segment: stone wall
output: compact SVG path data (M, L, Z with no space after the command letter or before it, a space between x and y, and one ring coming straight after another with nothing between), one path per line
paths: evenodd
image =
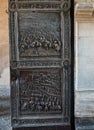
M9 73L9 43L8 38L9 40L8 35L8 1L6 0L0 0L0 87L7 87L11 86L9 84L9 76L10 78Z
M0 115L5 114L9 114L10 112L10 103L9 99L10 95L10 80L9 65L9 42L8 38L9 40L8 33L8 0L0 0Z
M93 16L94 8L94 3L92 2L79 2L75 7L75 117L77 118L76 123L77 130L93 130L94 128L94 14Z
M73 0L77 3L82 3L82 2L86 3L90 2L88 3L94 2L94 0Z

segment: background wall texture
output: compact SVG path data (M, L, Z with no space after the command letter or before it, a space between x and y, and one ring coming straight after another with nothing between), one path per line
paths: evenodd
M0 0L0 87L7 87L11 86L9 84L9 76L10 78L9 73L9 42L8 38L9 40L8 35L8 1L6 0Z

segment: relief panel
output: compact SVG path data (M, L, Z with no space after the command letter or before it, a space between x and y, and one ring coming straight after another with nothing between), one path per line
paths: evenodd
M26 127L30 126L31 127L53 125L59 125L63 126L66 125L70 125L70 108L71 104L70 99L71 99L70 95L71 89L71 70L70 72L71 64L71 55L70 24L70 0L39 0L9 0L10 25L10 44L11 56L10 60L11 70L11 85L12 115L12 127Z
M61 47L61 42L60 21L60 14L58 13L19 13L19 40L18 44L19 52L19 56L20 58L37 57L56 57L60 57Z
M37 113L39 114L55 113L61 113L62 111L62 95L61 78L61 74L60 69L46 69L39 69L41 70L34 69L36 70L26 71L21 71L20 74L20 105L20 109L21 115L27 114L25 115Z

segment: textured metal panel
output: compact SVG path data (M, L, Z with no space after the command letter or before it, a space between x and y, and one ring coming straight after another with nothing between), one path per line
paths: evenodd
M35 70L23 71L20 72L20 107L21 113L22 115L27 114L25 115L32 113L32 114L51 113L61 113L62 108L61 85L60 80L61 76L60 74L60 70L48 69L39 69L41 70L36 69Z
M71 59L70 26L71 26L70 21L70 0L62 0L64 1L56 0L41 0L43 1L35 0L37 1L29 0L9 0L10 30L10 54L11 76L11 102L12 120L12 124L13 128L24 127L52 126L71 126L70 119L71 115L70 112L71 100L70 102L71 97L70 93L71 93L70 87L71 83Z
M60 14L56 13L19 13L19 42L18 46L19 50L19 55L20 59L24 58L37 57L60 57L61 44L60 37Z

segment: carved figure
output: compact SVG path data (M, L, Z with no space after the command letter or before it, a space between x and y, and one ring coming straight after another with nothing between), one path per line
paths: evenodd
M42 72L32 72L32 75L28 73L26 74L25 75L26 78L23 77L24 73L20 79L20 84L21 94L20 98L21 96L21 110L25 112L26 111L30 111L31 113L34 112L46 112L57 111L57 112L61 111L61 96L60 85L59 80L60 82L60 77L59 73L55 72L57 73L49 72L51 73L44 71L45 72L40 71ZM56 77L53 76L56 75ZM58 89L57 87L58 84ZM23 99L25 100L22 100Z

